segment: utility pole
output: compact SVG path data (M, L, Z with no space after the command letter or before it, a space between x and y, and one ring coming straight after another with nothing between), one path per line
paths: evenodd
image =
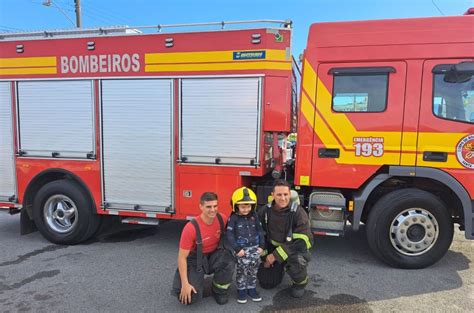
M81 18L81 11L80 0L75 0L75 4L76 22L76 26L77 28L81 28L82 27Z
M81 28L82 27L81 18L81 13L80 0L74 0L75 4L76 22L76 26L77 28ZM45 0L43 3L43 5L48 7L53 6L60 11L61 15L62 14L74 25L73 21L71 19L62 8L57 5L52 1L54 0Z

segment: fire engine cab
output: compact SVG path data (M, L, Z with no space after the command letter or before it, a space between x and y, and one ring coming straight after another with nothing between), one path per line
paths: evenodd
M0 34L0 206L21 214L21 232L26 233L36 228L50 241L61 244L79 243L93 236L105 216L119 216L123 223L153 224L172 219L189 219L198 214L198 197L205 191L216 191L221 201L221 210L231 211L226 204L233 190L243 185L254 188L261 204L267 203L273 179L281 177L291 181L298 192L301 204L308 210L313 232L317 235L343 236L346 229L358 230L363 223L369 244L375 255L393 267L420 268L433 264L445 254L451 244L455 222L469 239L474 239L474 74L474 17L472 8L464 16L351 22L317 23L311 26L300 72L291 54L291 21L252 21L272 26L227 30L224 26L243 22L218 23L223 29L215 30L161 33L168 25L157 25L158 33L142 33L134 27ZM294 157L288 160L279 141L292 133L298 134Z

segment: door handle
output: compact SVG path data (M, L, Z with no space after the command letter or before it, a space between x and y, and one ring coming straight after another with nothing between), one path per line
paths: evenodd
M446 162L447 160L447 153L445 152L437 152L425 151L423 154L423 159L424 161L437 162Z
M340 154L340 150L338 149L333 149L319 148L318 150L318 154L319 158L339 158Z

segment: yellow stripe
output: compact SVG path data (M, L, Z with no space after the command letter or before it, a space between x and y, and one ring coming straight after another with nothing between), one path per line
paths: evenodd
M16 68L4 69L0 69L0 75L14 75L33 74L56 74L57 72L57 68L55 67L39 67L37 68Z
M270 69L277 70L291 70L292 67L290 59L285 50L281 50L267 49L265 55L265 59L260 59L250 60L246 59L240 60L233 60L233 53L236 51L219 51L197 52L161 53L155 53L145 54L145 72L165 72L200 71L242 70ZM254 50L258 52L263 50Z
M56 67L56 57L28 57L26 58L0 58L0 68L5 68L18 67L22 68L33 67L41 67L52 66Z
M316 92L316 87L317 75L315 71L307 60L305 58L304 65L304 79L302 83L305 91L302 96L301 101L301 109L304 116L311 127L314 128L315 110L313 106L315 102Z
M255 70L260 69L283 70L291 70L291 62L274 62L260 61L262 62L234 63L212 63L190 64L174 64L152 65L145 65L145 72L169 72L192 71L211 71L234 70Z
M276 249L276 250L284 262L287 258L288 258L288 256L284 250L283 250L282 246L278 246Z
M245 62L249 61L254 62L258 62L262 59L252 60L245 59L239 60L233 60L233 53L236 51L229 50L231 51L218 51L196 52L163 53L153 53L145 54L145 64L167 63L171 64L180 63L198 63L221 62ZM285 50L280 50L266 49L265 52L265 61L291 61ZM253 50L256 51L264 51L262 50Z
M307 275L306 277L303 281L299 282L296 282L292 280L293 283L297 285L302 285L307 283L309 279L309 278Z
M314 130L321 139L326 148L340 148L340 145L336 138L327 126L322 120L320 113L316 112L318 123L316 123L315 128ZM344 152L345 151L341 150L341 157Z
M456 150L457 143L465 136L469 133L440 133L424 132L420 132L418 142L418 149L420 152L425 151L433 151L454 153Z
M213 280L213 285L218 288L221 289L228 289L230 286L230 284L218 284L214 281Z
M270 240L271 244L275 246L281 246L281 243L277 242L273 240Z
M419 133L418 142L418 147L417 166L423 166L439 168L447 168L464 169L457 159L456 154L456 148L459 141L464 137L468 135L468 133L443 133L423 132ZM434 152L443 152L450 153L448 157L446 162L427 162L423 161L423 152L427 151Z
M304 116L307 121L311 127L312 128L314 128L314 118L315 110L313 106L309 101L306 95L304 94L303 93L301 100L301 109Z
M311 247L311 244L308 236L304 234L297 233L293 233L293 239L301 239L305 241L307 248L308 249L312 248Z
M312 103L315 103L316 91L316 87L317 75L315 71L309 62L305 59L304 64L304 79L302 83L303 84L302 86L308 95Z
M317 84L318 84L317 103L318 109L321 115L332 130L336 132L343 145L351 147L352 145L352 139L355 135L359 136L351 123L347 118L345 114L333 114L331 110L331 106L332 98L331 94L323 83L319 78ZM327 133L325 137L320 135L320 137L324 144L334 144L335 139L332 134L328 136ZM326 125L320 125L324 123L317 123L322 128L326 128Z
M400 165L405 166L415 166L416 164L416 153L405 153L408 152L416 152L417 146L417 135L419 135L415 132L404 132L402 135L402 145L403 151L401 157Z

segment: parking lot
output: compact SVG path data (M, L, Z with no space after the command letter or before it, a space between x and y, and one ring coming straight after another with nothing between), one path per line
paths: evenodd
M85 244L74 246L58 246L47 242L38 232L23 236L19 234L20 227L19 216L11 216L0 210L0 312L150 312L189 311L210 312L224 309L228 312L273 312L277 311L310 312L320 311L329 312L396 312L409 311L432 312L474 312L474 241L465 240L463 233L456 231L454 241L446 256L432 267L421 270L403 270L390 268L377 260L370 254L363 229L357 233L347 233L346 238L318 237L312 251L313 259L309 268L310 282L303 300L291 299L288 292L289 281L287 277L277 290L262 290L263 302L257 303L237 304L234 286L229 304L221 308L210 298L205 298L203 302L189 307L182 306L169 295L169 289L176 266L177 247L183 222L171 221L156 227L146 227L123 225L108 220L98 236Z

